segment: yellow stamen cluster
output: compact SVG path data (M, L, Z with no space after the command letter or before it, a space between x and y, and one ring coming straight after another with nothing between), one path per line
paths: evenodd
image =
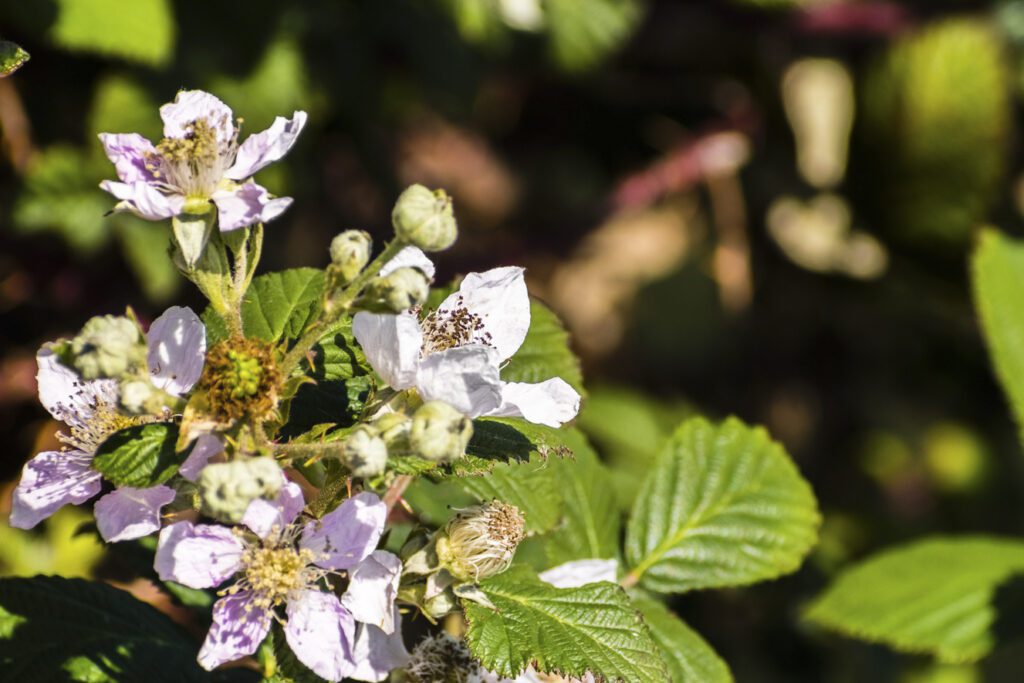
M121 429L153 421L151 416L131 416L118 412L117 407L98 399L93 406L93 414L87 421L69 425L69 433L57 433L58 439L67 446L88 453L95 453L101 444L110 436Z
M484 325L481 318L467 309L460 295L454 308L442 311L434 311L426 316L421 325L423 333L423 355L438 352L472 343L491 345L491 335L483 331Z
M515 506L499 501L492 502L464 509L449 521L444 530L437 538L436 549L440 562L460 581L477 581L494 576L506 570L510 565L518 545L525 538L525 521L520 511Z
M243 553L242 560L244 579L227 590L232 593L245 589L253 591L253 599L245 609L257 608L263 610L268 610L286 602L292 594L307 587L315 581L321 572L310 566L315 556L310 550L291 547L248 547Z
M164 138L156 146L156 152L146 155L145 166L157 180L171 189L193 198L207 199L221 182L225 173L236 157L238 128L234 128L231 139L224 141L218 140L216 127L207 118L199 118L186 125L186 134L181 137Z

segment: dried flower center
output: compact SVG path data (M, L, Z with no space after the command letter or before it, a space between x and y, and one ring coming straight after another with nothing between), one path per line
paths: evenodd
M254 339L232 338L216 345L208 353L199 388L207 393L210 411L217 420L225 422L240 419L247 415L259 419L268 417L276 406L276 390L280 375L272 347Z
M255 594L251 604L260 609L267 610L283 603L295 592L307 587L319 577L321 572L310 566L315 556L310 550L290 547L249 547L243 552L242 561L244 572L244 579L229 590L247 588Z
M206 118L198 118L187 125L185 136L164 138L156 146L156 152L146 155L145 166L157 180L189 197L208 198L218 186L226 171L234 161L237 150L237 127L230 141L223 142L218 140L216 127ZM220 121L221 125L228 122Z
M426 316L422 322L423 341L422 354L427 355L469 344L491 345L491 335L484 330L484 323L480 316L468 310L460 294L456 301L456 306L450 309L433 311Z
M482 673L480 664L474 659L465 644L445 634L430 636L421 641L413 650L410 662L406 668L405 673L413 683L466 683L473 680L479 680Z
M67 446L90 454L95 453L99 447L109 436L122 429L152 421L150 416L130 416L119 412L116 406L110 404L103 400L97 399L93 406L93 414L87 421L77 421L69 424L69 433L57 433L58 439Z

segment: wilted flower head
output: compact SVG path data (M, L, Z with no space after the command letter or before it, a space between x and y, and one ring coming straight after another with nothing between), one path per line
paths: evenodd
M186 213L206 213L211 201L218 211L218 224L221 232L275 219L292 203L290 198L272 199L266 189L250 179L256 172L281 158L289 151L306 122L306 112L296 111L290 120L280 117L265 131L252 135L239 146L237 129L231 109L213 95L199 90L180 91L174 102L162 106L159 111L164 123L164 138L155 145L138 134L99 134L107 155L115 166L120 181L103 181L100 186L120 200L115 210L125 210L150 220L159 220Z
M334 682L351 675L362 680L382 680L389 670L402 663L404 650L392 642L398 626L394 604L402 563L391 553L374 550L384 527L386 507L372 492L356 495L318 521L296 522L304 505L301 490L293 483L285 484L275 501L253 500L241 521L250 531L181 521L162 530L154 564L161 578L196 588L211 588L237 577L213 607L213 622L197 661L208 670L255 652L275 619L283 622L286 640L297 657L319 676ZM328 576L343 569L349 572L349 588L340 599L329 589ZM357 631L355 622L361 622L367 631Z
M404 672L412 683L482 683L489 680L498 680L493 678L485 678L489 675L472 656L464 642L444 633L426 637L418 643L411 654L410 661Z
M525 536L525 520L516 506L499 501L493 501L461 510L450 520L436 540L436 551L440 562L458 580L476 582L501 573L509 567L518 546Z

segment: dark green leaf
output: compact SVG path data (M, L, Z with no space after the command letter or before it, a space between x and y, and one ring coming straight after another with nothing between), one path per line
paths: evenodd
M525 340L521 347L502 369L501 376L504 381L536 383L558 376L583 394L583 382L579 361L570 348L568 334L556 315L544 305L535 300L531 300L531 324Z
M731 683L733 678L727 665L707 643L702 637L683 622L660 602L649 598L638 598L632 603L641 613L668 667L672 683Z
M537 463L510 465L497 465L489 473L479 476L459 478L458 482L463 489L481 501L498 499L516 506L524 515L527 531L531 533L542 533L550 530L560 521L562 506L561 483L552 462L544 461Z
M116 485L143 488L154 486L170 479L177 471L184 458L175 453L175 446L178 436L178 426L170 423L156 423L134 426L118 431L106 439L99 448L93 461L93 467L103 474L104 478Z
M318 316L321 309L324 280L324 271L312 268L297 268L266 274L254 278L244 298L242 306L243 332L247 336L274 342L283 339L293 339L299 336L306 325ZM226 327L218 315L208 308L203 315L209 343L213 344L226 338Z
M12 74L28 61L30 57L28 53L18 45L12 42L4 40L0 40L0 77L8 76Z

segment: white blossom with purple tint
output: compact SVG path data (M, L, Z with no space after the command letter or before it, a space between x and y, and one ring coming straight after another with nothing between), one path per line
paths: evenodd
M334 682L347 677L368 681L381 681L406 658L394 602L401 571L401 561L390 553L375 550L384 528L387 508L374 493L362 493L348 499L320 520L297 522L304 503L298 485L288 482L274 501L254 500L242 520L247 529L179 522L162 530L154 564L160 577L195 588L211 588L237 577L214 606L213 623L197 659L206 670L255 653L275 619L283 624L286 641L300 661L321 677ZM349 586L340 600L330 589L329 576L340 570L349 570Z
M228 231L275 219L292 203L291 198L272 198L268 191L250 179L256 172L283 157L293 146L306 121L306 112L295 111L291 120L278 116L268 130L249 136L240 146L232 110L215 96L199 90L179 91L174 102L163 105L159 110L164 123L164 139L155 145L139 134L100 134L99 138L118 175L119 181L104 180L100 187L120 200L114 210L127 211L146 219L159 220L197 210L196 204L213 203L217 209L219 230Z
M557 427L574 418L579 409L580 396L568 383L557 377L538 383L505 382L500 379L500 368L522 345L530 326L530 302L521 267L502 267L467 275L457 291L448 296L438 308L422 320L412 311L395 314L357 313L353 320L353 332L373 369L395 390L415 388L424 399L444 401L469 417L488 416L520 417L534 423ZM423 268L418 261L427 260L422 253L410 264Z
M112 379L82 380L75 372L61 364L52 348L44 345L37 354L37 382L40 401L52 416L66 425L67 433L57 435L65 445L64 450L40 452L26 463L12 499L10 526L26 529L31 528L67 504L82 504L97 495L101 488L101 474L91 467L97 448L114 432L143 421L119 411L118 381ZM147 338L149 371L154 385L172 395L179 396L189 391L201 373L206 351L205 328L199 318L188 308L172 307L152 323ZM174 499L174 492L164 485L145 489L123 488L107 494L97 502L94 511L100 535L108 542L128 540L145 536L160 529L160 510Z

